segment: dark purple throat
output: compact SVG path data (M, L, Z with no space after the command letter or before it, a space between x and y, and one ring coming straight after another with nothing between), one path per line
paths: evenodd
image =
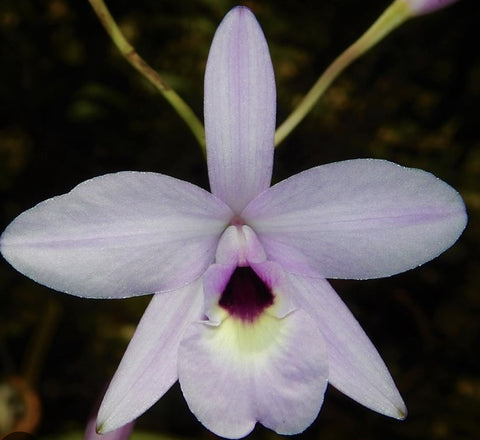
M219 305L228 311L231 316L235 317L247 322L252 322L268 307L274 303L274 297L270 289L258 276L251 267L237 267L233 273L219 301Z

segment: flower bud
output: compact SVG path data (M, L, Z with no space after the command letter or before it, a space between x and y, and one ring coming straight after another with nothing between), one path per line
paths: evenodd
M408 4L413 15L421 15L433 12L437 10L447 6L452 3L453 3L459 0L403 0Z

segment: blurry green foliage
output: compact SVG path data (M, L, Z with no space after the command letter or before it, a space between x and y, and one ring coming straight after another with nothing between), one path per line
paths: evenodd
M301 126L277 149L274 176L275 181L317 164L359 157L382 158L429 170L457 188L467 201L470 219L467 231L451 250L422 268L385 280L335 282L336 287L380 350L406 401L410 414L404 423L388 419L364 409L330 388L319 418L302 437L328 439L471 439L480 437L479 313L480 309L480 141L478 119L480 104L480 58L475 41L479 41L480 4L474 0L464 0L440 13L412 20L350 68L332 87ZM44 199L65 192L83 180L101 174L129 169L161 172L208 187L206 167L193 137L170 107L116 52L86 1L48 0L1 0L0 5L0 223L2 230L17 214ZM38 367L36 386L43 404L43 418L38 432L40 439L80 438L80 433L91 408L114 371L149 298L117 301L85 300L52 292L26 279L3 262L0 266L0 375L22 375L31 359L32 340L44 324L53 325L55 330L43 347L44 359ZM389 2L382 0L363 2L348 0L298 0L244 2L254 10L269 41L278 87L278 120L282 121L330 61L367 28ZM235 3L228 0L137 0L110 1L112 12L139 53L161 74L198 113L202 112L203 74L210 41L220 20ZM211 437L191 415L176 385L155 407L139 419L138 429L156 433L155 438ZM54 321L46 324L46 307L52 300L61 311ZM259 426L251 437L270 439L277 436Z

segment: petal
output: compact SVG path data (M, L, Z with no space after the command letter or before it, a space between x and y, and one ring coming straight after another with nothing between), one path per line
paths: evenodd
M406 417L406 407L383 361L375 348L352 314L327 281L322 279L315 279L292 275L290 279L296 292L294 300L298 306L307 311L318 324L326 342L329 361L329 383L340 391L368 408L388 416L400 419Z
M84 434L83 440L127 440L130 436L134 426L134 422L129 423L117 429L104 434L98 434L96 431L96 418L94 417L88 421Z
M106 432L113 430L131 421L143 413L159 399L177 381L177 349L185 329L191 322L201 319L203 308L201 279L177 291L162 293L154 295L139 324L119 366L110 384L100 408L98 418L99 431Z
M209 176L212 193L224 201L236 212L240 212L250 200L269 187L272 172L274 141L276 102L274 75L266 41L262 31L253 14L245 7L235 7L223 20L217 30L212 43L207 63L205 77L205 95L204 112Z
M328 377L328 364L325 347L321 335L312 319L305 312L297 310L280 320L266 313L252 324L248 325L231 318L225 319L218 327L204 323L194 323L187 330L179 348L179 381L188 405L200 422L217 435L229 438L239 438L248 434L254 427L257 421L280 434L292 434L301 432L309 426L316 417L322 404Z
M204 309L204 313L210 322L218 324L227 316L227 311L218 304L222 293L227 285L234 271L236 266L223 264L213 264L208 268L203 277Z
M101 435L96 432L96 427L97 415L100 403L99 400L96 406L90 415L85 429L83 440L127 440L130 436L135 424L134 420L114 430L107 433Z
M465 227L467 218L464 204L459 194L451 187L431 174L421 170L402 167L388 161L368 159L339 162L314 168L296 175L276 185L252 201L244 211L241 216L254 230L262 243L269 258L280 263L285 270L300 274L330 278L355 278L362 279L388 276L411 269L432 259L450 247L458 238Z
M232 214L227 206L207 192L189 183L156 173L123 172L101 176L84 182L67 194L47 200L20 215L7 228L0 239L1 253L16 269L38 282L54 289L85 297L123 297L162 291L180 287L200 276L213 259L217 242L221 233Z

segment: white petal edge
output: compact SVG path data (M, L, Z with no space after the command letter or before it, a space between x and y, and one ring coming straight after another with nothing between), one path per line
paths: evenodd
M398 419L404 419L407 413L406 407L385 364L372 343L352 314L334 290L326 280L308 278L300 276L290 275L290 279L295 292L294 302L309 313L319 326L327 346L329 362L329 383L340 391L359 403L379 413Z
M177 350L186 327L192 322L199 320L203 315L203 303L202 280L200 279L178 290L154 295L140 322L105 395L98 414L98 421L99 431L106 432L116 429L133 420L153 405L177 381Z
M465 206L461 197L453 188L430 173L421 170L404 167L384 160L358 159L319 166L293 176L267 190L250 203L241 215L245 221L256 233L270 259L279 262L285 270L299 274L329 278L364 279L388 276L408 270L429 261L453 245L464 229L467 221Z
M83 297L116 298L152 293L178 288L199 277L214 258L217 241L232 214L229 208L209 193L189 183L156 173L122 172L97 177L82 183L66 194L46 200L20 215L9 225L0 238L0 249L6 260L19 271L36 281L53 289Z
M266 40L258 23L251 11L245 7L236 7L227 14L217 29L210 50L205 73L205 97L204 106L208 169L212 193L224 201L237 213L251 200L270 185L273 161L276 102L275 80Z

